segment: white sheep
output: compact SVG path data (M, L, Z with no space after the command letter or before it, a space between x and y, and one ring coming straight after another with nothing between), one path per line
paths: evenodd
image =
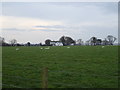
M69 48L71 47L66 47Z
M45 49L50 49L50 47L46 47Z
M42 49L44 48L39 48Z
M16 48L16 50L19 50L19 48Z
M105 46L102 46L103 49Z

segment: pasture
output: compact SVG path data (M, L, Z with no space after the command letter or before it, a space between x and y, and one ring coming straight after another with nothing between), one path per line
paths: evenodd
M67 48L67 46L52 46L54 47L50 47L50 49L43 49L46 47L3 47L2 50L2 74L3 74L2 78L3 88L41 88L42 86L42 70L44 67L48 67L48 88L117 88L118 86L118 46L105 46L103 49L102 46L70 46L70 48ZM16 48L20 48L17 51Z

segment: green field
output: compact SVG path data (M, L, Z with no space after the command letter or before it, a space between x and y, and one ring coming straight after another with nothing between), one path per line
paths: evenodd
M118 47L116 46L105 46L103 49L102 46L70 46L70 49L65 46L52 46L54 47L49 47L51 48L47 50L43 49L39 49L42 47L18 47L21 50L16 50L17 47L5 47L2 48L2 66L3 72L2 70L3 78L3 88L31 88L41 88L42 86L42 71L44 67L48 67L49 71L48 72L48 88L117 88L118 86Z

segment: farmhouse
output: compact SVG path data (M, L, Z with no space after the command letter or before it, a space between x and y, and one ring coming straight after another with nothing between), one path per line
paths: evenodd
M55 46L63 46L62 42L60 41L50 41L50 45Z

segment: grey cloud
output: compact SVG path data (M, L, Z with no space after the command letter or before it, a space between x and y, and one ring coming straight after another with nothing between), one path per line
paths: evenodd
M101 3L89 2L80 3L82 2L76 2L78 3L74 2L68 3L69 2L64 3L66 2L54 3L56 2L52 3L30 3L26 2L28 3L22 2L24 3L3 3L3 8L2 8L3 10L2 15L14 16L27 17L38 18L46 20L56 20L65 22L70 23L78 23L83 21L96 20L97 20L99 16L100 19L98 20L102 19L102 16L107 14L114 13L112 12L117 13L117 8L116 10L117 6L116 7L117 3L103 3L105 2ZM98 14L95 12L99 12ZM100 14L103 13L105 14ZM74 8L75 7L77 8Z
M43 29L36 29L38 30L46 32L58 32L58 30L54 30L53 28L53 30Z
M25 29L21 29L13 28L1 28L1 30L12 31L27 31Z
M48 4L59 6L63 6L68 7L66 6L73 7L78 7L79 8L80 7L93 6L101 8L102 10L110 13L110 12L113 13L117 13L118 3L116 2L52 2Z
M65 28L65 26L59 25L46 26L45 26L39 25L41 26L34 26L36 27L40 28L38 27L47 28Z
M57 32L62 31L64 30L52 29L31 29L31 31L38 31L51 32Z
M108 25L111 20L113 20L112 24L113 23L116 23L116 18L113 18L117 16L117 5L118 3L80 3L42 3L27 3L23 2L25 3L3 3L3 7L2 5L3 10L2 15L11 16L15 16L31 18L46 20L59 21L64 23L62 24L66 26L59 25L47 26L37 25L39 26L33 26L33 28L37 28L38 29L26 30L29 31L36 31L36 34L38 34L37 30L38 31L51 32L51 33L56 32L60 33L58 32L63 31L61 32L69 35L70 33L70 36L74 36L74 38L78 38L80 37L88 39L90 37L95 35L101 37L106 37L107 34L111 34L116 35L117 33L114 27L112 28L99 27L95 26L87 26L87 23L85 27L81 26L83 27L76 26L80 24L80 23L87 22L96 22L94 23L103 22L101 21L106 22L105 25ZM24 30L16 28L5 28L1 30L18 31L27 31L25 30ZM53 36L56 38L59 35L57 34ZM29 34L27 32L25 36ZM32 32L31 36L33 34ZM113 15L114 14L116 15ZM39 29L40 28L42 29ZM80 31L81 30L83 31ZM49 37L49 34L48 35Z

